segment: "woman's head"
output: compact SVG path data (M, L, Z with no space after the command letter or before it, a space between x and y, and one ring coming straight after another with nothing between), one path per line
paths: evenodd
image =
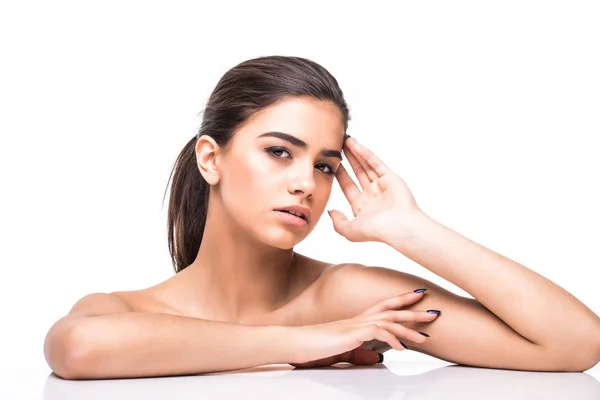
M192 263L197 255L209 214L216 213L260 241L276 247L290 248L309 234L316 224L328 201L334 178L333 174L342 160L334 155L341 150L345 133L350 119L348 107L336 80L327 70L310 60L298 57L268 56L245 61L232 68L219 80L206 105L198 134L188 142L180 154L173 169L168 214L168 230L169 248L174 268L177 273ZM274 210L296 204L310 208L312 215L306 226L293 226L282 222L281 215Z

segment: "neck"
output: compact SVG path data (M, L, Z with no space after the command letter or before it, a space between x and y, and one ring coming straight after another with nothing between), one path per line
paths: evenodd
M199 251L196 260L179 274L185 275L185 281L189 282L194 296L205 307L209 307L206 311L216 319L239 322L272 312L286 303L290 296L292 280L296 270L296 253L291 249L282 249L271 246L252 238L249 234L224 213L220 212L219 206L215 206L209 213Z

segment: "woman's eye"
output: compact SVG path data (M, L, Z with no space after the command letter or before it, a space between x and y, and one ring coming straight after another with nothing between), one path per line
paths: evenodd
M271 148L264 149L270 154L277 158L291 158L291 154L290 153L287 149L279 147L271 147ZM326 167L326 170L321 169L321 171L328 175L334 175L335 173L334 168L328 164L326 163L321 163L320 162L319 167ZM281 153L286 153L290 157L281 157Z
M318 165L323 166L327 168L327 171L323 171L327 174L330 175L334 175L335 173L334 168L327 164L320 164Z
M290 156L292 155L286 149L282 148L269 148L267 149L266 149L269 153L274 155L278 158L283 158L279 155L274 154L276 153L287 153L289 157Z

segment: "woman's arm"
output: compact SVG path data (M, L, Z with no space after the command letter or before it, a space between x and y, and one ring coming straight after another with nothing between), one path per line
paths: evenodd
M75 305L70 314L54 324L47 335L44 348L48 364L57 375L67 379L98 379L179 375L233 370L268 364L286 362L285 336L287 328L279 326L254 326L204 320L167 314L142 313L134 312L116 296L103 293L94 293L83 298Z
M559 343L551 347L542 346L532 342L518 333L510 326L476 300L455 294L438 285L423 278L389 268L356 264L345 264L321 285L318 296L322 305L319 316L323 321L345 318L352 318L378 302L399 294L409 292L419 288L427 288L422 299L408 306L404 306L401 310L424 311L432 309L441 310L441 315L431 322L402 322L403 326L431 335L424 343L417 343L403 338L399 338L408 348L446 361L469 366L517 370L582 372L594 366L600 359L597 343L582 343L578 337L566 333ZM373 341L360 346L382 352L392 348L384 342ZM564 327L560 326L545 326L550 330L559 330ZM526 307L518 307L517 312L527 313Z
M434 220L422 212L417 212L408 224L409 238L405 236L407 231L405 223L401 238L390 234L385 242L404 255L469 293L487 310L489 315L478 317L490 320L497 317L524 339L523 343L530 343L564 360L564 368L577 370L591 367L600 361L600 318L567 291L535 272L465 237ZM443 324L442 320L453 318L442 311L442 316L434 323ZM464 307L470 308L474 314L479 307L466 301ZM469 327L465 326L465 334L469 334Z
M433 220L421 211L404 180L383 163L375 154L352 138L346 138L344 150L362 188L357 186L341 164L335 173L344 194L351 206L355 219L349 220L341 211L331 210L330 215L335 231L350 241L379 241L388 244L409 258L472 295L476 300L454 295L441 287L435 287L418 305L427 299L439 304L442 315L431 323L432 334L424 349L441 358L467 364L517 369L566 370L576 371L590 368L600 360L600 318L565 290L530 269L486 248ZM433 287L432 283L391 270L359 269L357 274L341 274L350 277L351 289L355 289L364 297L391 296L386 290L401 293L410 289L407 283L420 283L411 289L422 287ZM334 288L332 292L345 296L353 296L351 291ZM356 275L368 280L373 286L357 283ZM351 297L343 297L348 312L348 304L357 301Z

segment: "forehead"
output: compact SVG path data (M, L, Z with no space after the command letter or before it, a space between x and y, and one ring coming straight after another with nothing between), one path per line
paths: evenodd
M321 135L331 135L343 137L344 133L344 125L341 112L337 106L331 102L312 99L304 97L287 97L258 112L245 124L243 130L252 132L256 136L269 130L275 130L303 136L307 138L314 136L315 138Z

